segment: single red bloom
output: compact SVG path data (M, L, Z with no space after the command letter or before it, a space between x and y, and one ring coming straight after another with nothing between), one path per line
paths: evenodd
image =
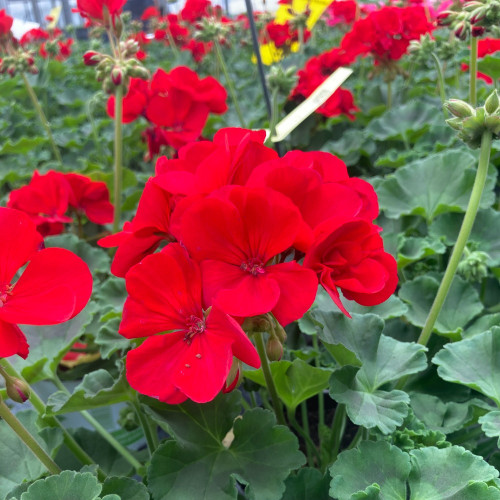
M124 277L130 268L139 262L147 255L154 252L162 242L174 240L170 233L170 217L173 206L173 197L158 186L150 179L146 184L138 206L137 213L131 223L125 223L123 231L103 238L98 241L99 245L106 248L118 247L111 266L111 271L115 276Z
M159 10L155 7L154 6L150 6L145 9L142 14L140 19L143 20L148 20L152 18L158 17L162 16Z
M356 13L358 8L357 3L353 0L340 0L338 1L332 2L328 8L328 12L331 17L327 22L331 27L338 24L351 24L355 21Z
M68 250L59 248L50 248L38 251L43 240L32 220L25 214L19 211L7 208L0 208L0 232L3 236L0 248L0 357L6 357L17 354L26 359L29 348L24 335L17 324L40 325L50 325L64 322L77 315L87 303L92 292L92 276L85 262ZM27 262L28 265L14 283L16 274Z
M69 173L64 175L69 184L71 189L69 200L69 206L75 210L80 215L84 215L92 222L99 224L107 224L112 222L114 211L113 206L109 200L110 195L106 184L101 181L94 181L83 175L73 173Z
M317 279L313 272L304 268L294 261L282 262L280 255L291 248L301 226L302 219L298 210L289 199L280 193L267 189L232 186L218 191L211 196L195 202L185 210L180 222L180 240L196 260L201 261L204 299L207 305L216 304L229 314L241 317L248 317L272 312L282 326L300 318L312 304L316 295Z
M201 278L199 266L180 245L174 243L169 245L161 252L147 257L129 271L126 277L126 284L129 296L126 300L119 332L127 338L148 337L142 345L127 354L127 378L131 386L139 392L171 404L180 403L188 398L199 403L211 401L223 388L233 363L233 356L256 368L260 366L260 359L254 347L237 322L216 306L206 311L202 300Z
M3 10L0 10L0 38L2 38L6 36L10 33L13 22L13 18L11 16L7 15L5 9L1 9Z
M274 43L277 48L281 48L285 46L290 46L294 42L299 42L299 33L297 29L293 29L289 21L282 24L280 24L273 21L266 25L266 31L269 39L274 42ZM310 30L305 29L303 33L303 42L305 43L310 38L311 34Z
M183 8L180 13L180 17L184 20L192 23L210 15L213 10L210 0L187 0Z
M96 22L101 22L105 21L104 16L104 7L106 7L112 20L113 19L122 12L123 7L128 0L77 0L77 12L79 12L81 16Z
M27 213L37 226L37 230L44 236L59 234L64 230L63 223L71 223L72 219L64 215L67 212L70 193L70 187L63 174L55 171L49 171L47 174L41 175L36 170L29 184L11 192L7 203L7 207L16 209Z
M304 266L312 269L318 273L320 282L335 303L345 314L349 315L342 303L337 288L340 288L347 299L355 301L362 305L370 306L382 303L395 291L398 281L396 261L392 256L384 251L382 239L379 234L380 229L368 221L354 218L350 219L338 217L329 219L315 229L316 240L305 256Z
M24 46L24 45L29 44L35 42L49 40L50 36L48 32L40 28L34 28L29 30L23 34L20 40L20 44Z

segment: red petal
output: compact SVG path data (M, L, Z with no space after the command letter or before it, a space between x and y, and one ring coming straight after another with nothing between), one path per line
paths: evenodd
M127 380L131 386L140 393L160 400L170 404L177 404L187 400L186 396L173 384L172 380L179 357L188 346L184 341L184 332L177 332L148 338L141 346L128 352L126 363Z
M18 269L24 265L37 250L41 242L43 241L41 236L37 231L34 222L24 213L17 210L0 207L0 235L2 235L2 242L0 245L0 284L6 284L10 283Z
M92 292L92 276L87 265L84 261L68 250L59 248L47 248L35 254L14 287L11 296L0 310L0 318L13 323L39 325L47 325L60 323L73 317L79 313L87 303Z
M25 359L28 356L29 348L28 344L24 335L17 325L5 322L0 320L0 358L8 357L16 354Z
M283 326L301 318L311 306L315 300L318 286L318 280L315 272L309 269L304 268L294 261L266 267L268 276L274 279L278 283L280 290L280 294L278 302L272 311L279 323Z

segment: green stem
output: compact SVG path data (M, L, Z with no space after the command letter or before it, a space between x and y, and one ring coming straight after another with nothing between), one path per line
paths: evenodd
M136 393L131 395L130 399L140 423L144 433L146 440L150 456L152 456L159 444L156 425L152 424L152 423L144 413L141 408L140 402L138 400L138 394Z
M279 114L279 101L278 103L279 90L275 87L272 92L271 103L271 110L270 135L268 141L270 146L272 143L272 138L276 136L276 126L278 122Z
M346 423L346 408L344 404L339 404L336 409L332 425L332 429L331 433L330 440L327 446L327 451L330 458L330 462L334 462L336 459L339 451L342 438L344 434Z
M304 48L304 30L303 26L299 26L298 29L298 33L299 49L299 53L302 54L303 54Z
M475 37L471 37L470 59L469 72L470 77L469 96L469 102L472 107L476 107L477 102L476 95L477 73L478 42L478 39Z
M317 461L318 466L321 462L320 456L317 448L308 433L303 430L298 423L295 418L294 412L288 409L287 412L288 418L292 426L296 431L304 440L306 444L306 449L308 458L308 462L310 466L314 466L313 461L311 454L312 451Z
M59 427L63 434L64 443L67 447L83 465L92 465L96 463L93 460L81 447L69 432L55 416L46 416L46 407L43 401L33 388L34 387L30 387L30 401L42 420L49 426L54 427ZM0 365L9 376L17 378L27 384L27 382L12 366L5 358L0 360ZM98 477L100 481L104 481L107 476L99 467L98 472Z
M465 215L454 247L444 275L439 287L438 291L422 331L417 342L422 345L426 345L432 333L434 325L441 310L451 285L475 220L486 180L488 170L492 139L492 135L491 131L487 130L482 135L479 163L471 195Z
M325 426L324 403L324 395L322 390L318 395L318 421L319 419L318 428L318 436L321 446L321 429ZM314 362L316 367L320 368L319 353L320 353L319 346L318 337L316 333L312 337L313 349L319 354L315 358Z
M392 105L392 83L393 82L389 81L387 83L387 109L390 109Z
M359 427L356 433L351 442L345 450L349 450L355 448L362 439L364 434L364 429L363 427Z
M29 81L24 73L22 73L23 82L37 114L44 128L50 143L54 155L57 161L62 165L62 158L58 147L53 137L50 125L47 119L34 90L30 84Z
M300 404L303 433L310 437L309 421L306 402L305 401ZM306 440L306 449L308 458L308 462L313 466L311 443L314 445L311 438L310 440Z
M270 395L278 424L286 425L285 419L281 402L279 398L271 371L264 344L263 335L261 332L255 332L255 338L256 346L261 362L263 374L265 379L268 391Z
M59 467L39 444L29 431L24 426L10 410L3 400L0 400L0 416L11 428L40 461L47 469L52 474L58 474L62 471Z
M218 40L215 40L214 43L217 59L224 74L227 86L237 114L242 128L246 128L245 121L242 114L236 94L233 81L230 76L228 72L227 67L224 60L222 51Z
M120 229L122 199L122 184L123 140L123 126L122 122L123 108L123 88L121 85L116 88L115 97L115 116L114 120L115 124L114 149L114 210L113 233L117 233Z
M437 71L438 79L438 86L441 100L442 104L444 104L446 100L445 88L445 84L443 72L439 59L435 53L431 51L431 56L433 59ZM447 113L445 109L444 112L446 117L447 117Z
M131 454L129 450L125 447L108 431L86 410L82 410L80 413L87 422L94 427L94 428L116 451L122 455L124 459L130 463L137 472L143 468L141 463ZM70 393L58 377L54 375L54 376L51 380L57 388L69 396Z

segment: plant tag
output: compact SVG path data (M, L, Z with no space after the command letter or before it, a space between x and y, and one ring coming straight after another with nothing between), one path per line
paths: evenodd
M276 125L276 135L270 139L273 142L279 142L283 140L301 123L326 101L342 84L353 73L352 69L340 67L319 86L318 86L312 94Z

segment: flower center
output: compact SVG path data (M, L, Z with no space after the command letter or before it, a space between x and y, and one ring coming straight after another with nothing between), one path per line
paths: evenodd
M265 273L265 267L263 263L260 259L256 258L252 258L242 263L240 267L242 270L247 272L253 275L253 276L257 276Z
M183 341L187 342L189 346L190 345L195 335L200 334L204 332L206 327L205 320L201 319L196 316L192 315L187 319L186 326L186 333Z
M0 284L0 307L4 307L3 306L6 302L9 296L12 295L12 292L14 285L8 284Z

